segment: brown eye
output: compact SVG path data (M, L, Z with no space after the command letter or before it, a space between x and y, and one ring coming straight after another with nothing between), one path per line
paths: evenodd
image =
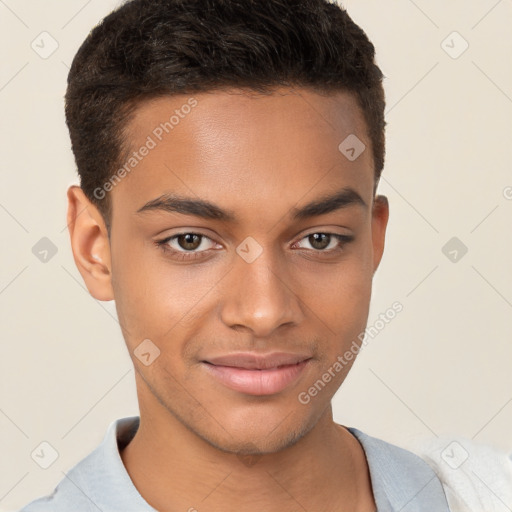
M318 250L324 250L327 246L328 248L331 238L330 234L322 233L315 233L308 236L308 239L312 247Z
M215 246L215 242L205 235L199 233L189 232L183 232L155 242L158 247L172 258L177 259L181 261L198 259L210 255Z
M180 247L186 250L194 250L198 248L201 244L202 236L197 234L191 233L187 233L176 236L176 241Z
M333 233L318 232L316 233L312 233L306 236L298 242L298 247L301 249L305 249L314 254L323 255L334 255L343 252L344 246L354 240L354 235L344 235ZM305 241L311 247L304 246Z

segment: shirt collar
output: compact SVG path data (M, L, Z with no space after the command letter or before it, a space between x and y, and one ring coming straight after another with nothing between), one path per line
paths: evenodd
M431 467L419 457L411 452L364 433L354 427L346 427L348 431L358 439L366 455L375 501L379 512L422 512L426 505L437 512L449 512L447 501L440 481ZM72 479L76 475L78 487L82 481L81 490L102 510L123 510L123 512L157 512L144 499L133 484L120 456L120 450L130 442L139 427L140 416L120 418L110 424L102 442L85 460L67 475ZM88 473L89 479L83 478Z
M422 459L414 453L371 436L353 427L346 428L358 439L366 455L375 501L379 512L421 512L427 508L438 512L450 512L444 490L441 482L432 468Z

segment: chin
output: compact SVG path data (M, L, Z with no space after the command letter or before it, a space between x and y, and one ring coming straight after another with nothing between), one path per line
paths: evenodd
M300 422L291 416L281 415L271 422L267 415L266 421L254 418L252 423L245 421L238 424L226 421L229 428L224 429L217 424L214 431L210 429L206 432L195 432L212 446L224 452L239 455L260 455L277 453L294 445L313 428L314 422L303 418Z

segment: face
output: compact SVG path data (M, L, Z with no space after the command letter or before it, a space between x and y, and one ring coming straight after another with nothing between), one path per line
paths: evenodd
M159 98L140 105L125 134L132 145L125 172L110 190L113 214L110 245L99 212L81 195L88 214L77 218L72 237L75 259L91 293L100 300L115 299L120 324L135 367L141 413L160 419L169 414L210 444L228 452L243 450L248 444L267 454L291 445L312 429L330 410L331 398L344 380L354 360L334 365L366 329L373 276L382 256L388 209L386 198L374 195L374 171L371 147L362 113L350 93L322 95L307 89L279 89L269 96L235 90ZM87 238L84 233L97 221L99 228ZM332 376L318 385L326 371ZM74 192L68 192L71 211Z

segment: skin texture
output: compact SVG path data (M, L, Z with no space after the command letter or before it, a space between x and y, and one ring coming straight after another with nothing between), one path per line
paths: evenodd
M146 501L160 511L190 510L207 511L243 510L247 512L310 510L372 512L375 508L367 463L360 443L344 427L333 422L331 400L355 360L346 365L308 404L299 403L298 394L309 389L366 328L374 273L382 257L389 210L387 198L374 195L374 171L371 147L362 113L354 97L345 91L323 95L313 90L281 88L266 96L233 89L192 95L198 104L166 135L110 193L113 201L112 233L110 244L103 218L77 185L68 189L68 219L74 260L92 296L99 300L115 300L120 324L134 365L141 420L137 435L120 454L131 478ZM250 395L227 388L205 372L203 359L236 351L311 353L312 360L296 382L281 392L267 396ZM140 105L125 132L133 151L141 147L157 126L190 99L190 95L157 98ZM174 212L136 210L166 192L209 201L236 214L237 222L210 220ZM344 188L353 188L367 205L353 204L320 216L293 221L292 210ZM182 232L203 234L206 238L194 245L197 259L182 262L153 243ZM349 134L355 134L367 147L355 161L348 160L337 147ZM147 338L160 350L160 355L146 367L133 352ZM235 250L250 235L263 250L251 264L244 260ZM352 241L341 245L333 236L326 250L308 236L318 232L355 236ZM175 239L167 245L184 254L188 246Z

